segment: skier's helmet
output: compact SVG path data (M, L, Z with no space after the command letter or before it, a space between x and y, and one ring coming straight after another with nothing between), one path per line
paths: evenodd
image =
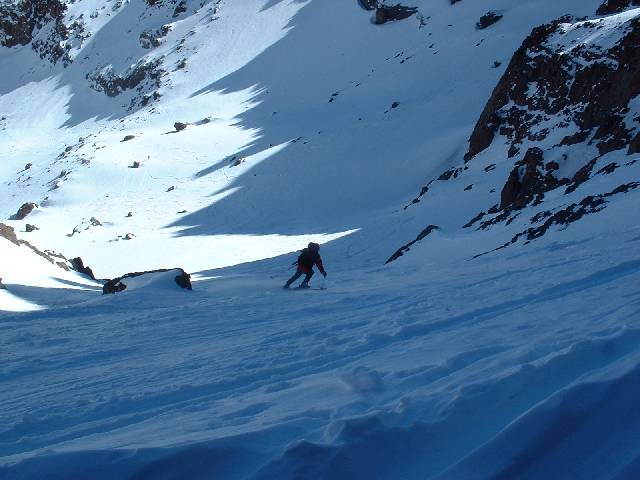
M312 242L311 241L308 245L309 250L318 252L320 248L320 245L316 243Z

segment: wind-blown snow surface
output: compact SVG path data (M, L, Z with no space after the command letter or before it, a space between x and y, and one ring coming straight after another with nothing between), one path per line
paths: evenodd
M196 282L192 292L134 292L97 298L92 295L78 305L2 318L3 346L2 450L6 466L2 478L430 478L634 478L638 475L640 332L636 323L640 309L640 229L613 222L611 233L592 236L598 220L588 221L560 241L543 239L527 249L517 248L501 256L443 261L438 252L450 241L442 237L414 261L363 271L338 267L346 252L328 248L325 260L337 270L325 291L281 291L282 262L270 261L242 268L211 272L217 278ZM617 215L632 207L632 202L615 207Z
M511 166L506 161L487 174L491 151L470 162L465 177L435 185L423 202L402 210L429 180L461 162L470 133L503 67L532 27L566 14L593 16L599 1L505 1L419 2L423 28L416 17L378 27L355 1L258 1L188 2L189 12L174 20L172 10L128 3L81 0L70 5L67 15L85 14L92 35L74 51L70 67L48 66L25 47L0 52L0 65L8 74L0 84L0 149L8 153L0 168L6 194L0 202L5 218L28 200L41 206L25 220L8 222L21 232L27 221L41 230L19 234L38 246L82 256L101 279L143 269L182 267L194 274L194 291L143 289L102 297L97 286L39 260L27 271L3 272L2 308L41 310L1 314L0 473L1 478L519 478L637 478L640 474L640 328L640 232L637 190L611 197L607 208L527 245L519 244L476 258L508 241L526 221L481 232L460 228L480 210L492 205ZM145 108L131 107L132 91L111 99L87 86L86 74L109 65L118 72L141 59L163 57L162 98ZM325 290L281 291L296 251L311 240L320 241L328 276ZM581 185L572 198L550 193L540 209L608 191L639 176L639 162ZM391 265L383 262L430 222L441 228ZM140 31L174 24L160 46L147 52L137 44ZM506 15L492 28L477 32L474 22L490 8ZM192 122L185 130L172 134L174 121ZM607 160L634 160L615 151Z

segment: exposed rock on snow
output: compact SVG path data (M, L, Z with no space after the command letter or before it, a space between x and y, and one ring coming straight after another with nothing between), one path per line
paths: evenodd
M625 9L631 6L640 6L640 0L605 0L598 9L596 13L599 15L603 15L619 13Z
M528 228L524 231L517 234L508 242L496 249L499 250L517 242L520 238L525 238L527 243L546 234L549 229L555 225L563 227L579 220L584 216L591 213L599 212L605 208L610 197L628 192L640 187L640 182L631 182L626 184L621 185L613 190L604 194L587 196L579 202L554 211L548 211L542 212L532 219L532 223L538 223L544 220L540 225ZM479 253L476 257L483 255Z
M38 208L38 204L31 202L27 202L22 205L18 210L16 214L14 215L12 219L18 220L22 220L31 213L34 209Z
M89 266L84 265L84 263L81 257L76 257L69 260L69 261L73 270L85 275L94 280L96 279L92 270Z
M600 175L610 174L620 166L614 162L597 164L604 155L619 150L629 154L636 153L640 126L634 103L640 94L640 18L630 12L599 19L574 22L566 17L534 29L513 57L507 70L495 89L472 133L465 162L494 144L507 143L509 157L519 157L521 146L530 145L521 159L516 161L501 191L500 203L478 214L464 226L468 228L489 214L493 216L482 222L479 228L484 229L501 222L512 223L523 207L539 205L543 200L545 193L566 185L565 193L570 194L592 177L594 171ZM589 196L578 203L561 208L542 224L546 217L538 214L531 219L532 226L506 245L525 235L529 240L544 234L552 224L566 225L581 218L586 214L604 209L611 192ZM580 155L570 156L566 147L583 144ZM615 193L630 191L630 186ZM460 169L452 168L449 172L457 173ZM545 157L555 159L545 163ZM501 141L494 141L498 134Z
M175 18L179 16L187 11L187 4L186 0L180 0L177 4L175 8L172 16Z
M392 6L382 5L376 9L375 19L375 23L379 25L392 21L405 19L411 16L417 12L417 7L409 7L398 4L399 5Z
M132 290L145 287L152 287L156 288L159 286L167 287L174 283L183 289L192 289L190 275L180 268L173 269L162 269L150 271L129 273L117 278L109 280L103 285L103 294L109 294L121 292L127 289Z
M546 139L551 132L566 131L562 144L568 145L588 141L596 145L600 154L631 146L633 132L638 130L638 124L630 125L625 121L625 112L629 112L629 102L640 94L640 19L623 17L570 23L571 19L566 17L534 29L514 55L505 73L496 87L472 133L465 159L469 160L489 146L498 132L511 144L509 157L517 155L524 140L540 142ZM615 22L614 27L602 30L606 22ZM576 41L577 37L588 40ZM585 105L584 98L591 100Z
M387 264L396 260L410 250L410 247L416 243L422 240L434 231L439 229L439 227L435 225L428 225L416 238L416 239L398 249L385 263Z
M174 128L176 132L182 131L182 130L186 129L189 124L184 122L175 122L174 124Z
M18 246L23 245L32 250L33 252L49 261L51 263L65 270L69 270L71 265L67 259L62 255L58 253L50 251L42 251L27 241L19 239L16 235L14 228L5 224L0 223L0 238L3 238Z
M0 237L4 238L17 245L20 245L21 243L17 238L14 228L2 223L0 223Z
M19 2L3 2L0 6L0 45L11 47L20 45L24 46L32 42L32 48L43 58L47 58L55 62L65 55L64 41L69 37L69 31L63 20L67 6L59 0L48 0L42 1L26 0Z
M25 227L25 231L29 233L35 231L40 229L36 226L31 224L26 224Z
M503 15L497 13L492 11L487 12L487 13L480 17L479 21L475 24L478 29L484 29L496 23L501 19L502 19Z
M552 173L554 169L555 165L551 165L545 168L544 161L544 153L540 148L532 147L526 153L522 160L516 163L509 177L502 190L500 208L504 210L509 208L516 209L520 209L532 202L536 204L541 202L544 196L544 193L555 188L559 185L568 183L569 179L558 180Z
M158 29L152 30L146 30L140 34L139 38L139 42L142 48L149 49L158 47L162 44L162 40L172 29L171 25L164 25Z
M165 72L161 67L161 59L149 61L142 59L135 65L124 72L118 74L113 71L113 67L109 65L86 75L91 87L96 91L103 92L110 97L114 97L119 95L128 90L135 90L138 94L131 102L131 108L137 105L142 106L146 105L150 100L159 98L159 93L155 90L161 86L160 79Z
M377 8L378 2L377 0L358 0L360 6L366 10L373 10Z
M92 216L88 221L84 219L79 225L75 226L71 234L68 234L69 237L73 236L73 235L81 233L88 230L93 227L98 227L103 225L99 220Z

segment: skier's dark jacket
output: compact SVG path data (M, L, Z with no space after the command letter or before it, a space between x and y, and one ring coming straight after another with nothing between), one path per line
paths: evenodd
M304 248L298 258L298 263L297 261L298 269L306 273L311 271L315 264L323 275L325 272L323 265L322 260L318 252L312 250L308 248Z

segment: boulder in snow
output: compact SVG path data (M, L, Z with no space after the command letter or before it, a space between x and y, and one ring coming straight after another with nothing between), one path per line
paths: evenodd
M28 215L36 208L39 206L35 203L31 202L26 202L28 203L25 203L19 208L17 212L13 217L13 219L18 220L23 220Z
M408 18L417 12L417 7L409 7L398 4L399 5L391 6L382 5L376 9L375 20L375 24L381 25L390 21L400 20Z
M89 266L84 265L84 263L81 257L75 257L69 261L71 265L73 270L83 274L96 281L96 279L92 270Z
M165 289L177 285L181 288L191 290L192 287L190 279L190 275L180 268L173 269L162 269L150 271L129 273L117 278L109 280L103 285L103 294L108 294L117 293L126 290L133 290L143 288Z
M174 125L175 131L178 132L183 130L186 129L189 124L184 122L175 122Z
M484 29L496 23L504 16L493 11L488 11L485 15L481 16L479 20L476 24L477 29Z

